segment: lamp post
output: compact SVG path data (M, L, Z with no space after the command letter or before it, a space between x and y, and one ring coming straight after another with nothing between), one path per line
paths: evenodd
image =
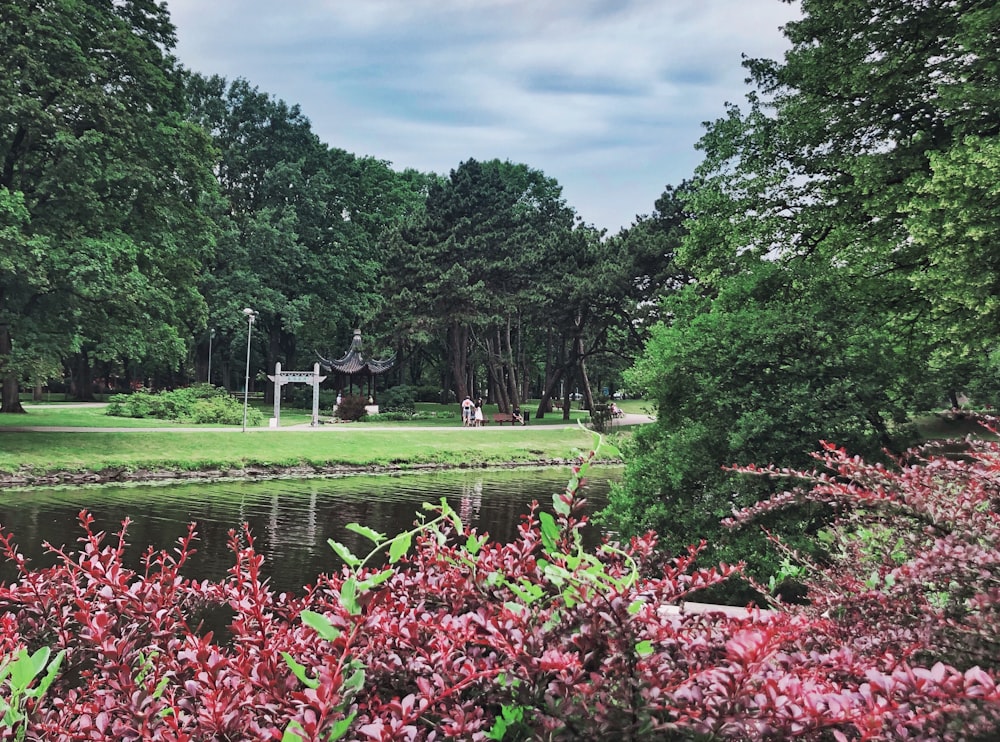
M211 328L209 336L208 357L208 364L207 383L211 385L212 350L212 342L216 332L215 328Z
M246 368L244 392L244 399L243 422L242 429L244 433L246 428L248 401L249 375L250 349L251 336L252 326L257 315L257 312L250 308L244 308L242 311L248 322L248 334L246 360Z

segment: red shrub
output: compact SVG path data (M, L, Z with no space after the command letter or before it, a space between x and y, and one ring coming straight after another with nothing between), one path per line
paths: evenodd
M332 543L346 564L338 573L322 576L303 596L274 595L266 586L250 533L230 535L235 565L221 583L195 583L179 575L191 548L193 529L172 553L148 551L142 573L130 570L121 561L127 521L111 544L82 512L83 537L77 553L62 553L56 567L33 571L18 555L10 534L0 535L0 546L21 567L18 582L0 589L0 649L9 657L21 646L66 650L65 661L48 693L25 703L27 737L50 740L119 739L482 739L718 738L957 739L994 724L1000 708L993 670L972 664L990 653L994 548L983 531L994 519L946 482L953 506L925 494L919 513L948 521L948 532L919 531L904 541L907 561L875 569L878 584L866 589L860 560L899 559L894 549L864 551L853 539L837 542L850 569L832 559L811 587L812 605L791 612L697 613L677 608L701 589L739 574L740 567L695 568L698 547L670 561L657 552L653 534L589 554L580 546L579 481L575 476L566 492L553 497L554 515L532 509L511 545L494 544L466 529L444 503L411 531L388 538L358 526L373 542L373 553L359 557ZM886 498L897 510L908 494L931 486L916 470L891 474L827 448L822 458L841 467L833 477L812 476L813 489L793 495L852 505ZM225 642L203 633L197 618L213 606L225 606L234 613ZM918 575L943 580L942 557L961 583L941 599ZM943 471L975 463L927 461L922 466ZM941 646L952 665L915 666L936 657ZM980 467L971 478L992 481L995 470ZM958 641L968 640L961 657L951 658Z

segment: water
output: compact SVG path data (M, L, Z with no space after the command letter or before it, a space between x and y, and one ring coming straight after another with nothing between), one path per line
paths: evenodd
M137 569L146 547L173 549L191 521L197 523L197 552L182 573L192 578L221 580L234 562L228 544L228 532L248 522L258 552L265 556L264 570L274 590L297 592L321 573L338 569L339 563L326 541L332 537L359 555L367 554L373 544L344 527L354 521L391 536L411 527L424 502L438 503L444 496L466 524L500 542L511 541L532 500L551 512L551 494L564 490L569 472L560 468L505 471L484 470L442 473L359 476L330 479L280 480L207 484L53 489L5 493L0 504L0 525L13 534L20 549L37 567L54 562L42 545L44 541L73 548L82 534L77 515L85 509L95 518L94 531L116 532L125 517L132 519L127 534L129 566ZM620 477L620 469L592 469L585 492L591 514L604 506L611 483ZM596 527L586 529L591 544L601 540ZM9 580L12 574L8 565L0 567L0 579Z

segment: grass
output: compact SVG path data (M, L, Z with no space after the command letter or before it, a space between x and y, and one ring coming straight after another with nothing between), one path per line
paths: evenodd
M378 467L429 464L473 466L572 458L595 447L595 434L577 427L561 427L561 416L548 416L544 423L518 427L489 425L476 431L461 427L459 416L436 423L425 421L367 426L363 424L322 425L315 429L276 432L262 427L242 432L239 427L185 426L163 421L108 417L100 407L50 407L42 405L31 407L28 415L0 415L0 427L89 427L136 428L129 431L65 432L0 430L0 471L15 472L24 467L34 472L163 469L183 471L211 468L240 468L252 465L282 467L301 465ZM310 422L312 412L300 410L282 410L282 426ZM608 441L601 448L602 460L617 459L620 452ZM586 413L573 411L574 419Z
M103 407L62 404L25 404L27 415L0 415L0 427L83 427L106 428L172 428L191 427L182 423L153 419L141 419L107 416ZM380 421L372 423L352 423L359 427L371 426L411 428L415 426L448 428L461 427L461 413L459 404L444 405L433 403L417 403L417 412L434 413L437 417L408 421ZM311 410L283 406L280 412L280 427L308 425L312 418ZM549 412L541 421L534 418L537 401L522 407L532 415L528 426L542 426L565 425L561 411ZM626 411L643 414L646 403L641 400L622 401L619 406ZM585 410L571 409L570 422L589 421L589 413ZM258 402L251 405L261 411L267 420L273 413L273 406ZM484 409L487 421L492 420L492 414L498 411L496 405L487 405ZM320 412L320 421L330 422L329 411ZM198 426L204 428L231 428L235 426Z

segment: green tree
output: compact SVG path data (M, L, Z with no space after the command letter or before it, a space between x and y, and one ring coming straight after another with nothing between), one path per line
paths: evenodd
M199 324L205 308L194 288L212 232L201 211L211 187L207 137L185 121L180 73L171 54L175 33L165 9L148 0L77 2L70 0L16 0L0 6L0 45L5 51L0 87L0 147L5 269L0 276L0 371L3 375L2 412L22 412L17 393L21 382L49 374L69 355L83 351L105 357L156 357L175 364L185 356L190 327Z
M638 434L626 478L611 510L626 531L651 525L686 541L719 535L712 524L733 505L734 495L756 497L721 468L735 462L764 461L795 466L820 437L863 451L902 446L909 434L904 414L928 408L981 373L986 354L963 353L955 338L974 335L969 297L962 309L949 296L975 290L980 300L992 293L993 277L959 279L945 292L947 278L965 276L974 263L991 273L994 263L983 255L991 239L975 246L941 242L952 225L969 228L988 214L988 173L961 199L961 178L986 151L966 138L996 136L997 8L978 1L909 3L892 0L803 1L803 18L784 27L792 46L783 61L747 60L752 90L745 112L732 105L699 142L706 156L683 200L688 219L676 260L694 282L661 308L662 320L632 378L652 392L659 412L656 425ZM966 213L951 211L959 199ZM986 209L974 207L985 196Z
M270 369L279 360L287 364L303 357L311 364L317 352L345 344L354 325L375 316L380 307L376 283L382 260L380 245L401 218L421 204L423 184L417 173L394 173L386 162L357 156L321 143L298 106L289 106L240 79L228 84L223 78L192 75L188 81L188 95L193 118L210 132L219 151L218 180L229 211L218 215L226 239L201 287L210 306L210 324L226 331L224 339L235 345L241 336L240 309L248 305L262 313L256 328L266 339L265 366Z
M470 379L475 351L481 352L492 381L490 387L504 403L517 403L523 366L516 351L524 313L534 304L553 267L548 251L556 236L572 229L573 214L561 198L561 187L552 179L525 165L506 162L468 160L451 172L449 179L431 183L423 212L398 234L386 272L385 291L394 306L406 308L405 324L411 331L446 338L448 381L460 398L473 392Z

